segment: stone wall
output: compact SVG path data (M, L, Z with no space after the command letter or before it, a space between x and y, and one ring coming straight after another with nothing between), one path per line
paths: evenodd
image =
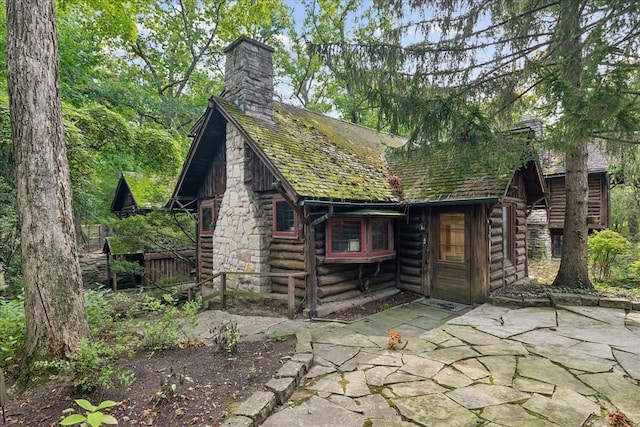
M534 209L529 215L527 219L528 221L528 257L534 259L547 259L551 258L551 239L547 223L547 213L545 209Z
M232 125L227 127L226 151L227 185L221 205L213 239L213 251L214 271L248 272L269 272L268 255L268 224L261 210L257 194L250 189L251 171L251 157L248 153L250 149L245 145L243 137ZM231 289L263 293L270 292L270 278L249 275L231 275L228 279L227 287Z

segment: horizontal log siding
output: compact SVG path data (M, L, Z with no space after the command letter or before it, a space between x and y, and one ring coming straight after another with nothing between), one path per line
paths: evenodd
M264 191L259 194L260 202L260 209L268 226L264 229L268 230L269 252L271 272L284 273L298 273L307 270L305 252L305 241L303 237L303 228L304 222L302 218L298 217L298 238L278 238L272 236L273 228L273 199L280 196L276 191ZM271 277L271 287L273 293L288 294L288 277ZM296 300L300 301L306 296L306 281L309 278L294 278Z
M504 259L503 248L503 228L502 205L497 205L492 211L490 217L492 225L491 229L490 254L490 267L489 272L490 290L494 290L506 284L510 284L525 277L527 273L526 242L527 227L526 224L526 205L524 200L507 197L504 201L508 203L514 203L515 207L516 220L515 233L515 260L509 261Z
M602 229L608 226L609 218L608 176L604 173L596 173L588 175L588 214L589 220L588 227L591 229ZM547 182L550 193L550 203L549 228L564 228L565 204L566 193L564 176L547 179Z
M318 262L316 270L318 285L317 295L319 304L346 300L383 289L396 287L396 259L379 262L369 263L332 263L324 261L326 233L326 223L316 225L316 241L315 252Z
M428 287L425 282L425 272L428 267L427 259L423 246L423 231L420 230L421 226L427 227L423 208L412 208L407 212L407 216L400 221L399 230L399 235L396 241L398 245L397 251L399 270L399 288L423 294L428 295Z

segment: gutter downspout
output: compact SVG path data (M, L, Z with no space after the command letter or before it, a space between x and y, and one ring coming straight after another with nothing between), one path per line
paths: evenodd
M329 205L329 212L314 220L309 224L310 230L310 247L311 255L310 259L311 265L310 279L311 283L311 303L310 318L312 319L317 317L317 279L316 266L317 264L315 250L315 243L316 239L315 234L315 226L328 220L333 214L333 206Z

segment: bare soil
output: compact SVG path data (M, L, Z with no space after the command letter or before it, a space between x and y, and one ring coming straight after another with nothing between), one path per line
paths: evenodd
M152 354L139 352L133 360L121 359L120 364L135 373L135 381L129 389L119 386L109 390L97 390L89 395L76 394L70 381L51 381L36 386L21 394L10 396L6 409L7 425L42 426L55 426L68 407L83 413L73 400L79 398L85 398L95 405L106 399L121 402L118 406L105 411L116 417L121 426L217 426L230 414L233 409L257 390L262 390L265 384L295 350L295 337L284 337L280 340L240 343L235 351L231 353L224 351L216 353L209 347L205 346L166 350Z
M295 351L295 336L286 336L279 340L273 339L256 342L240 342L235 352L215 352L212 348L203 346L171 349L153 353L139 351L133 359L122 358L118 364L135 372L135 381L129 388L119 385L107 390L99 389L89 395L77 393L70 380L56 380L32 385L28 390L20 392L12 388L6 408L7 425L32 426L55 426L65 416L70 414L69 409L85 414L75 403L74 399L85 398L95 405L105 400L120 402L118 406L103 411L115 416L121 426L218 426L246 399L256 390L263 390L265 385ZM418 299L418 295L408 292L401 292L385 299L371 302L332 314L329 318L347 322L353 321L377 312ZM237 300L227 309L234 314L286 316L286 305L274 304L261 309L255 304L247 305Z

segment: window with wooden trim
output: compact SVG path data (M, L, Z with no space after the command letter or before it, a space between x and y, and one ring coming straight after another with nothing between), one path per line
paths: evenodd
M213 222L214 218L214 206L212 203L208 204L201 204L199 211L199 228L200 235L211 235L213 232L214 226Z
M367 259L390 255L394 253L393 247L392 220L388 218L331 218L327 224L327 245L326 254L328 258L361 259Z
M370 222L371 250L372 255L388 254L392 249L391 245L392 237L391 233L392 233L391 221L388 219L371 219Z
M273 235L276 237L293 238L297 237L297 216L295 211L291 205L283 198L279 198L273 200L273 225L274 223Z
M504 260L514 262L515 260L515 227L516 223L515 212L515 205L511 203L505 203L502 208L503 230L502 242L503 248L503 254Z
M439 235L440 239L439 246L439 260L460 263L465 261L465 213L441 213L439 216Z

